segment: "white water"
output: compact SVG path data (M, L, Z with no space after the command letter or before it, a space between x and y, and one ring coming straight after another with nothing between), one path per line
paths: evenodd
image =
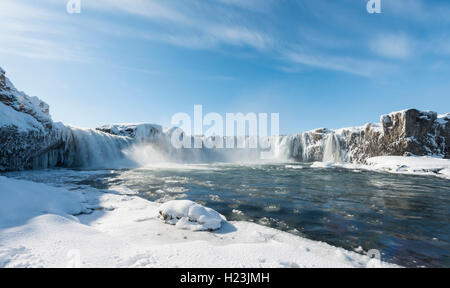
M130 146L133 141L131 138L119 136L115 136L105 133L90 129L83 129L71 127L73 138L74 149L75 153L73 161L73 165L77 167L88 167L92 168L109 167L116 167L129 166L133 164L123 151Z

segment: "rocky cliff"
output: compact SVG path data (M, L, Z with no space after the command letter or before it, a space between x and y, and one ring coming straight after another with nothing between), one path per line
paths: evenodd
M369 123L364 126L329 130L324 128L289 136L284 141L288 147L288 154L295 159L301 161L336 161L364 163L367 158L378 156L406 156L415 155L419 156L430 155L446 158L450 158L450 114L438 115L434 112L425 112L414 109L409 109L380 116L380 124Z
M44 102L35 97L31 97L20 91L18 91L5 75L4 70L0 68L0 170L14 170L38 168L44 167L65 166L69 164L65 162L70 152L71 136L70 130L59 123L54 123L51 118L49 112L49 106Z

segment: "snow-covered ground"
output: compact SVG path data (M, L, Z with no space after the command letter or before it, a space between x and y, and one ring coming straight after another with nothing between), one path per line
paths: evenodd
M120 191L111 191L107 193L87 187L82 189L55 187L37 183L0 177L0 267L185 267L392 267L396 266L357 253L334 247L324 243L306 239L249 222L230 222L222 221L220 229L213 232L203 232L179 229L177 226L165 224L159 217L159 211L165 207L133 195L125 195ZM195 206L199 214L218 216L208 210L207 213ZM177 205L166 205L166 211L176 209ZM192 207L192 203L182 203L181 208Z
M314 168L326 168L341 167L351 169L356 169L369 170L379 172L384 172L416 175L431 176L435 176L447 179L450 179L450 159L445 159L427 156L411 156L407 157L401 156L380 156L378 157L374 157L367 159L367 165L348 163L319 162L315 162L309 167Z
M425 156L419 157L386 156L382 156L378 157L374 157L367 160L368 165L375 170L381 171L385 171L397 173L413 174L428 175L438 176L444 178L450 179L450 159L445 159Z

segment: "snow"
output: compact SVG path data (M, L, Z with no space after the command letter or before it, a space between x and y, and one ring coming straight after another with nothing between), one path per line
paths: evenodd
M316 162L315 162L309 167L314 168L328 168L339 167L354 170L354 169L367 170L378 172L385 172L402 174L406 174L428 176L436 176L441 178L450 179L450 159L446 159L428 156L380 156L366 159L367 165L351 163Z
M405 157L403 156L380 156L367 159L367 163L372 169L380 171L386 171L396 173L431 175L439 176L441 177L450 179L449 175L450 163L450 159L444 159L435 157L425 156L418 157L418 156Z
M115 124L106 125L96 128L103 131L108 130L113 134L120 136L124 136L133 138L141 142L153 140L157 139L157 136L161 134L163 130L161 126L156 124L144 123L121 123Z
M450 113L446 113L448 114L442 114L438 115L437 120L436 118L436 122L437 122L441 125L445 126L446 125L449 120L450 122Z
M49 105L41 100L37 97L33 96L29 96L25 93L17 90L10 80L5 76L5 86L1 88L5 89L5 93L4 97L9 98L13 100L10 104L14 110L23 111L34 118L39 122L46 123L52 123L52 120L49 114ZM0 75L5 75L5 71L0 69Z
M11 107L4 104L0 102L0 127L7 126L13 126L17 127L20 132L30 131L28 130L44 131L44 127L35 118L28 114L22 113L15 110Z
M285 165L285 168L288 169L303 169L304 167L300 165Z
M43 184L0 177L0 267L395 267L397 266L353 252L248 222L222 222L221 228L213 232L184 230L166 224L159 219L159 211L174 209L176 213L187 208L197 207L196 217L204 212L193 203L181 202L162 205L131 195L122 195L114 191L100 190L87 187L53 187Z
M330 161L326 162L313 162L310 167L313 168L330 168L334 167L335 163L333 162Z
M204 207L192 201L186 200L173 200L165 203L158 209L162 220L166 223L171 224L180 229L186 229L195 231L210 230L210 231L219 229L223 220L226 221L225 217L221 215L216 211L210 208Z
M62 215L68 217L72 214L77 214L83 211L82 205L80 204L83 200L79 194L71 193L65 189L52 187L42 184L16 180L12 180L2 177L0 184L1 189L0 198L1 207L0 212L0 227L15 225L25 222L26 220L45 213Z

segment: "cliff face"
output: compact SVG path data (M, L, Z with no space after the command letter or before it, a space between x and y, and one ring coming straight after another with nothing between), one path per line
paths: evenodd
M450 127L448 115L438 117L437 113L433 112L425 112L414 109L404 110L405 111L396 112L381 116L381 129L372 129L369 127L360 132L350 136L347 143L352 155L356 161L360 162L369 157L389 155L399 156L406 155L436 155L448 158L450 157Z
M412 109L396 112L381 116L380 124L366 124L365 126L339 129L337 130L319 129L292 136L285 142L290 143L289 154L295 159L302 161L344 161L360 163L364 163L367 158L379 156L404 156L415 155L420 156L431 155L450 158L450 114L438 116L436 112L424 112Z

